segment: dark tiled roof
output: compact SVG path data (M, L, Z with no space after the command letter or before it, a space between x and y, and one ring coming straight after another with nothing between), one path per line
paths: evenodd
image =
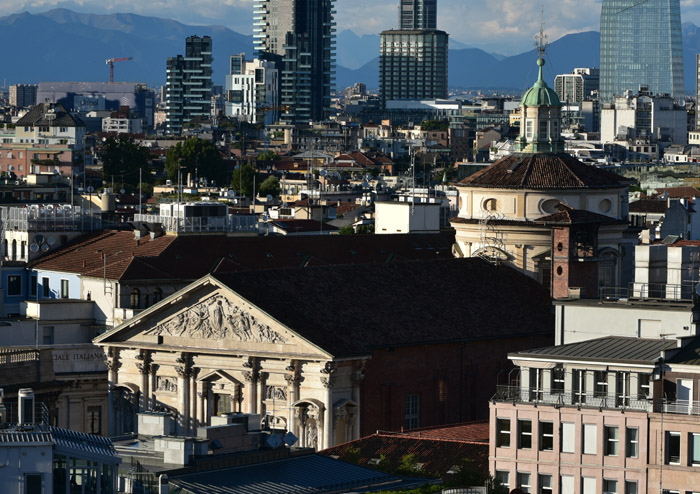
M518 226L539 227L544 229L548 228L538 220L537 221L500 219L488 219L488 225L513 226ZM479 224L484 220L477 218L468 218L454 217L449 220L451 224Z
M511 357L536 357L567 360L572 359L583 359L599 361L607 361L633 363L653 363L660 355L662 347L668 350L678 347L675 339L666 340L664 344L662 339L649 339L610 336L591 340L563 345L535 349L511 354Z
M377 485L385 484L394 487L401 487L404 483L401 479L391 475L339 461L320 455L310 455L274 462L273 464L267 463L186 475L170 475L170 483L184 492L195 494L277 494L341 492L340 487L344 488L343 492L363 489L372 484Z
M632 213L657 213L661 214L665 213L668 207L667 201L663 200L653 199L642 199L637 201L629 203L629 211Z
M16 445L32 443L46 443L53 444L53 437L49 432L39 431L3 430L5 431L0 431L0 444L9 445Z
M674 199L682 199L689 198L700 197L700 191L696 188L689 186L683 186L679 187L662 188L657 189L657 196L663 196L667 193L669 198Z
M118 280L180 280L193 281L213 271L224 273L314 265L373 263L419 259L434 259L440 256L451 257L451 247L454 242L454 231L431 235L337 235L305 237L288 236L230 237L222 235L203 236L197 235L163 236L151 240L149 236L136 241L132 231L110 231L84 235L69 245L30 264L33 268L81 274L86 276L103 277L104 262L99 251L105 252L107 260L107 278Z
M477 442L414 437L402 434L378 433L373 435L322 451L320 454L337 457L341 460L351 460L356 461L358 465L367 465L370 460L379 458L383 454L388 464L394 468L399 466L403 457L407 455L414 455L416 462L422 464L421 472L443 478L449 477L448 472L455 466L459 465L462 460L471 460L476 471L484 477L488 475L488 442ZM356 450L360 450L358 460Z
M47 103L40 103L34 107L15 123L18 126L45 126L68 127L85 127L83 121L67 112L60 104L54 105ZM49 120L46 117L46 112L53 107L55 118Z
M581 224L588 223L611 224L626 224L627 222L615 219L610 217L585 210L578 210L563 204L557 206L560 211L551 215L539 219L538 222L549 224Z
M512 154L460 181L458 185L468 187L474 187L518 189L574 189L623 187L626 182L624 178L591 165L587 165L572 156L564 154Z
M696 337L682 348L676 355L669 359L669 363L684 365L700 365L700 337Z
M370 353L374 348L530 336L552 333L554 326L548 291L535 281L507 266L495 266L476 258L365 265L316 267L271 271L214 275L224 284L303 337L336 356L362 355Z

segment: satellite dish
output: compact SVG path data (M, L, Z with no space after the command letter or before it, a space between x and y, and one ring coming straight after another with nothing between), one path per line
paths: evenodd
M41 250L42 252L46 252L50 249L49 245L45 244L41 246Z
M323 169L319 172L320 176L321 176L325 177L327 174L327 170Z
M273 196L269 194L266 197L266 201L269 202L271 202L273 200Z
M32 253L36 253L39 252L40 248L38 244L36 243L31 243L29 249Z
M283 440L280 436L276 434L271 434L267 439L267 444L270 448L275 449L283 445Z
M125 192L125 189L121 189L120 192L121 194L125 194L126 190Z
M293 446L298 440L297 436L291 432L288 432L283 438L285 443L289 446Z
M48 237L47 239L47 243L50 247L51 246L55 245L56 241L54 237Z
M35 236L35 242L40 245L44 243L45 239L44 236L39 234Z

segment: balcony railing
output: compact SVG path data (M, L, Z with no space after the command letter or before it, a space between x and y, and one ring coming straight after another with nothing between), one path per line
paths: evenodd
M626 287L601 287L599 293L601 300L653 300L676 301L692 301L695 295L695 283L673 284L631 283Z
M557 407L570 406L591 408L620 409L652 412L652 400L645 397L622 395L597 395L593 393L587 393L555 392L551 390L546 390L531 388L525 388L518 386L498 386L496 394L492 397L492 401L549 405Z

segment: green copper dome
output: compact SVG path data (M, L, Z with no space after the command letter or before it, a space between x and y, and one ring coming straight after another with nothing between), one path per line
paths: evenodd
M562 106L558 96L555 91L548 87L543 77L543 67L545 64L544 58L539 58L537 62L539 69L539 76L537 82L524 95L521 101L521 106L533 107L548 106Z

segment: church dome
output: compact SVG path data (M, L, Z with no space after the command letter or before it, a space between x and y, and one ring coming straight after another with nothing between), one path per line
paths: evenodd
M533 107L562 106L558 96L555 91L548 87L543 77L543 67L546 61L542 58L539 58L537 62L539 69L539 78L532 88L529 89L524 95L521 101L521 106Z

